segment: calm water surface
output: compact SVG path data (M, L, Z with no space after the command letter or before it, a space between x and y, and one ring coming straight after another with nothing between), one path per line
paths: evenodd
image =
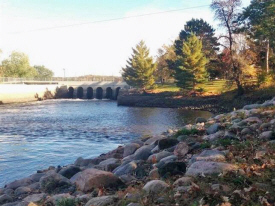
M47 101L12 105L0 105L0 187L11 181L25 177L34 173L40 169L44 169L53 164L53 166L71 164L79 157L90 158L112 150L118 146L143 135L156 135L161 133L169 128L179 127L189 122L194 122L195 118L199 116L208 118L212 115L208 112L198 111L188 111L180 109L150 108L118 107L114 101L94 100L51 100Z

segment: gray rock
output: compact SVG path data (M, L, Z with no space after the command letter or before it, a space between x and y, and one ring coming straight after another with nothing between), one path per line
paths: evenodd
M139 193L127 193L124 197L124 199L128 200L126 201L138 202L141 198L141 194Z
M178 143L174 151L174 155L175 155L180 158L182 158L188 153L189 149L188 145L184 142L180 142L179 145Z
M88 192L94 189L94 188L103 187L105 188L116 187L116 188L122 185L124 185L123 184L120 179L113 174L114 173L99 170L95 169L87 169L83 171L78 173L71 178L70 181L77 186L78 190L82 191L83 192Z
M63 176L69 179L77 173L81 171L82 170L78 167L73 165L69 166L68 166L61 169L58 173Z
M241 122L250 123L250 124L253 123L262 123L262 121L257 117L249 117L245 119Z
M173 153L167 151L163 151L158 153L157 153L150 156L149 155L148 161L152 163L156 163L158 162L162 159L166 157L171 156Z
M202 117L197 117L199 118L196 118L195 122L196 124L199 123L204 123L208 121L206 119Z
M158 168L154 169L149 172L149 175L150 179L159 179L159 177Z
M166 138L163 136L155 136L157 137L152 137L145 141L144 144L147 145L155 144L161 139Z
M119 159L114 158L110 158L108 159L103 161L99 163L100 164L94 167L97 169L98 169L106 171L112 171L119 166L120 166L121 162Z
M12 189L5 189L4 194L9 195L7 196L12 196L14 194L14 190Z
M224 135L224 138L233 139L237 138L235 137L237 136L233 133L228 131L226 131Z
M42 177L41 178L39 182L40 182L40 187L43 192L52 193L59 191L60 189L69 188L71 185L70 180L61 175L53 171L49 172L44 176Z
M32 191L39 190L40 188L40 183L38 182L36 182L28 186Z
M213 134L207 135L206 134L203 138L204 140L213 141L214 141L224 136L224 131L219 131Z
M33 182L39 182L41 177L45 176L45 173L37 173L30 176L30 177Z
M218 150L205 150L200 153L200 154L195 156L195 154L192 158L190 162L192 163L198 161L225 161L225 154L222 152Z
M271 123L265 123L261 124L261 125L259 129L263 131L265 131L269 129L272 125Z
M163 139L159 140L158 145L159 149L161 150L169 148L174 146L178 144L180 142L176 139L172 138L165 138L167 139Z
M84 159L81 157L79 157L74 163L75 166L84 167L90 165L88 164L93 164L93 159Z
M45 193L42 193L38 194L33 194L28 196L23 199L25 202L32 202L34 203L39 202L44 199L45 199L47 195Z
M273 140L275 137L275 133L272 131L264 131L266 132L262 132L259 137L260 139Z
M119 176L120 180L125 184L131 183L133 181L137 179L133 176L128 174L126 174L124 175Z
M206 161L198 161L194 163L187 169L186 176L193 176L195 177L201 175L216 175L222 173L226 171L234 171L238 169L239 168L235 165L227 163L216 162Z
M114 203L119 199L115 196L103 196L99 197L96 197L89 200L85 205L86 206L103 206L114 205Z
M18 196L25 194L27 194L31 192L32 190L28 187L23 187L25 186L21 187L18 187L14 192L15 195Z
M131 141L131 143L136 143L140 145L141 146L145 145L144 144L144 142L139 139L134 139L136 140Z
M141 148L137 149L135 153L134 154L134 160L147 160L148 158L151 154L151 150L153 149L149 146L142 146Z
M137 169L137 165L135 161L133 161L127 164L123 165L122 165L116 168L113 172L116 176L119 176L127 174L131 174Z
M173 155L166 157L160 160L156 165L157 168L158 166L158 168L165 164L169 162L173 162L179 159L178 158L178 157L174 155Z
M0 204L3 204L8 203L13 201L13 199L9 196L5 194L3 195L1 195L0 198Z
M178 179L174 182L173 186L190 186L194 180L193 179L192 177L182 177Z
M18 180L16 180L6 185L6 188L11 189L15 189L22 186L27 186L35 182L30 178L28 177L29 178L25 178Z
M123 157L126 157L130 155L134 154L135 151L139 148L140 148L140 144L135 143L132 143L125 145L124 150Z
M186 164L183 162L169 162L163 165L158 168L158 173L159 173L161 177L167 177L177 175L183 175L186 171Z
M253 131L249 128L244 128L243 130L242 128L241 135L253 134Z
M138 203L130 203L126 206L142 206Z
M248 110L260 108L262 105L260 104L250 104L252 105L247 105L243 107L244 110Z
M58 202L63 199L73 199L75 198L68 193L63 193L65 194L60 194L54 195L50 197L46 200L46 204L44 205L58 205Z
M151 153L158 153L160 150L158 146L158 145L154 147L151 151Z
M166 191L169 187L169 185L163 181L159 180L153 180L148 182L147 182L145 186L143 187L143 191L144 190L149 194L156 194Z
M207 129L206 133L207 131L207 134L213 134L217 132L219 130L220 124L216 123L212 125Z

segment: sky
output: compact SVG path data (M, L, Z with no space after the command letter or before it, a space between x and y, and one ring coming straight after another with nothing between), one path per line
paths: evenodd
M193 18L202 18L209 23L216 29L218 34L223 31L217 28L218 22L214 21L213 13L209 7L212 0L93 0L0 0L0 48L3 52L0 55L0 61L8 57L12 51L18 51L23 52L29 56L31 65L43 65L54 71L55 76L63 76L65 71L65 76L70 77L86 75L90 74L95 75L109 75L120 76L121 68L125 66L127 59L131 56L133 47L143 39L150 50L151 56L156 57L158 48L173 42L184 27L185 23ZM243 8L249 5L250 0L243 0ZM166 12L173 10L173 12Z

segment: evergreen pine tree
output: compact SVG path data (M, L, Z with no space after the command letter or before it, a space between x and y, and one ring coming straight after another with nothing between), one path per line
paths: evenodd
M206 79L206 75L207 75L206 71L205 66L208 62L202 51L202 41L200 40L192 33L188 39L183 43L182 50L182 54L177 56L177 59L175 63L175 72L174 76L177 81L177 86L178 86L185 89L194 89L197 83L201 82Z
M153 58L149 56L149 50L146 46L144 41L141 41L140 43L136 45L136 48L133 48L133 53L131 57L127 62L126 68L122 68L122 76L126 83L132 86L144 89L149 86L153 85L154 83L154 78L153 74L156 68L156 66L153 61Z

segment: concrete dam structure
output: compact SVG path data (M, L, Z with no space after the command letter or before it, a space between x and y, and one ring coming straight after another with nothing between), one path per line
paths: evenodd
M130 87L124 82L107 82L109 81L94 82L86 81L88 82L83 81L83 82L72 81L70 82L65 82L60 85L59 84L59 89L63 94L67 94L67 98L91 99L95 98L98 99L112 99L116 100L120 90L128 89Z
M91 99L95 98L98 99L111 99L116 100L120 90L128 89L130 87L124 82L102 81L24 81L20 82L5 82L0 85L0 104L26 102L33 101L50 98L68 98Z

